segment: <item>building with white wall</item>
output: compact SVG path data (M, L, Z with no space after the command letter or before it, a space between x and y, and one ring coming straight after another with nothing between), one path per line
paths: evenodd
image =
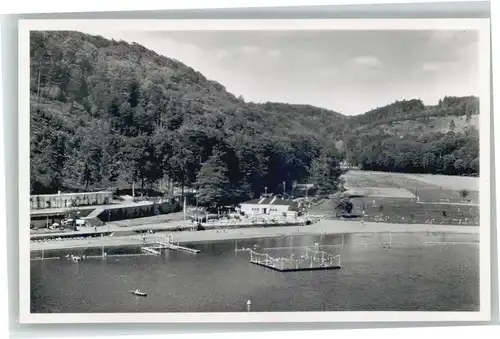
M240 210L246 215L283 215L285 212L288 216L289 214L296 215L298 210L297 207L297 203L294 201L280 198L276 197L264 197L257 199L251 200L240 204Z

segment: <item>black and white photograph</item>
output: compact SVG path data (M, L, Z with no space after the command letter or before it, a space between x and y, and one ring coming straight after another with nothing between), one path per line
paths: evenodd
M21 20L19 39L20 264L21 320L27 322L250 322L490 320L490 110L489 21L452 19L406 20L150 20Z

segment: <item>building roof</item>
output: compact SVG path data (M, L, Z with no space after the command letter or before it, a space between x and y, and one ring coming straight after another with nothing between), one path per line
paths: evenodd
M48 194L30 195L30 198L43 197L66 197L70 196L72 197L76 196L95 195L99 195L97 194L104 195L112 195L112 192L108 191L98 191L94 192L80 192L68 193L70 192L57 194L58 193L52 194Z

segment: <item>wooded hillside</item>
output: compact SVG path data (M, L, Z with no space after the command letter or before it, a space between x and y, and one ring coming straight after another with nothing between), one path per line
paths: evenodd
M310 178L322 186L320 192L333 191L340 173L338 165L346 154L349 160L370 169L456 173L477 173L478 140L476 130L456 131L430 135L424 134L403 138L391 132L379 134L373 124L389 124L399 120L455 115L477 114L477 98L445 98L438 108L428 108L418 101L392 105L350 118L335 112L307 105L292 105L281 103L249 103L227 92L223 86L180 62L157 54L137 44L113 41L76 32L31 32L31 193L53 193L59 190L74 191L104 189L136 183L137 187L156 188L161 180L179 186L203 189L204 201L222 204L258 196L267 187L269 192L282 192L284 181L287 187ZM405 158L398 158L402 154L414 154ZM463 163L457 162L460 157L464 157Z

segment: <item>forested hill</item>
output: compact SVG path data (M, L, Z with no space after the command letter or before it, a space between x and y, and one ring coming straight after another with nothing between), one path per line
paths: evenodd
M341 129L346 118L337 113L313 107L282 104L255 104L247 103L227 92L223 86L207 79L201 74L178 61L159 55L137 44L113 41L76 32L31 32L31 192L46 193L61 190L84 190L106 188L136 182L138 187L156 187L158 182L165 177L183 187L210 187L204 191L211 193L201 199L226 201L259 195L267 187L269 192L282 190L284 181L289 188L293 182L305 180L313 172L317 178L327 176L339 158L334 146L336 131ZM220 191L229 192L227 196L210 197Z
M421 99L416 99L397 101L388 105L374 109L363 114L350 117L349 122L351 126L379 125L404 120L414 120L423 119L431 117L435 117L462 116L470 118L479 113L479 99L473 96L461 97L450 97L446 96L435 106L425 106Z
M436 106L425 106L423 102L417 99L398 101L383 107L377 108L361 115L348 118L348 127L342 135L342 152L350 163L358 165L363 169L371 170L392 171L420 173L434 173L454 175L479 175L479 139L478 128L479 98L471 96L465 97L443 97Z
M355 118L346 117L338 113L308 105L293 105L281 103L251 104L227 92L221 84L207 79L200 73L178 61L162 56L139 45L110 40L77 32L31 32L31 189L33 193L53 193L59 190L88 190L105 189L136 182L138 187L156 187L163 178L182 187L196 187L200 189L200 202L226 203L259 195L267 187L269 192L282 192L283 181L288 189L294 181L312 180L320 184L320 191L329 192L335 187L339 173L337 163L346 155L350 160L367 168L374 164L376 146L398 135L393 130L370 127L385 120L387 126L408 119L408 110L378 109ZM448 155L459 156L458 149L472 149L464 166L469 170L474 164L475 134L453 132L442 134L453 141L434 150L437 158ZM400 164L397 159L392 169L406 171L429 171L427 167L409 167L407 159ZM425 141L419 139L404 147L422 152ZM429 109L416 103L409 112L417 115ZM456 105L447 111L438 110L446 116L458 114ZM439 172L446 168L436 162L432 171ZM382 150L389 152L398 151L398 147ZM423 154L417 153L416 157L422 160Z

